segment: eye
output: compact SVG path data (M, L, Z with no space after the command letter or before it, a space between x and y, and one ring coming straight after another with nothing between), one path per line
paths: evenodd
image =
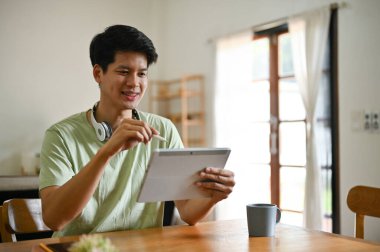
M126 75L130 72L127 70L118 70L117 73L121 75Z
M139 77L146 77L147 76L147 72L140 72L139 75Z

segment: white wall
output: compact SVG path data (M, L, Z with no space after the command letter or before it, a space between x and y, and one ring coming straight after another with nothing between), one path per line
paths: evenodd
M380 101L379 97L380 91L380 35L378 31L380 22L380 1L372 0L360 1L356 0L348 2L350 6L340 12L339 23L339 69L340 143L340 163L341 174L340 179L341 201L341 224L343 233L348 234L352 233L351 229L354 223L354 217L351 212L346 206L346 195L351 187L358 184L380 187L380 133L374 133L370 134L362 131L353 131L351 126L351 111L374 110L380 111ZM380 241L380 219L368 218L365 222L366 229L365 237L374 240Z
M92 69L89 57L89 44L94 35L102 31L109 25L120 23L136 26L154 39L158 33L153 34L151 28L157 14L154 10L150 0L136 1L115 1L67 0L63 1L37 0L28 1L22 0L0 0L0 116L1 120L0 127L2 134L0 134L0 175L20 174L20 153L30 151L39 152L40 146L45 129L51 124L72 114L89 109L98 98L98 88L92 77Z
M38 149L45 129L54 122L66 116L89 108L98 97L97 87L91 77L91 69L88 53L88 45L93 35L111 24L120 23L134 25L142 30L154 40L160 56L158 65L152 69L153 75L163 79L173 78L183 74L200 73L206 75L207 116L212 118L214 55L214 47L210 39L243 30L249 27L268 22L333 2L332 0L233 0L187 0L99 1L81 1L69 0L61 1L39 0L28 1L18 0L0 0L0 130L5 133L0 135L0 174L19 174L19 153L25 149ZM347 0L348 7L339 11L339 64L340 162L341 218L342 234L353 235L354 215L347 209L345 200L349 188L357 184L380 186L380 154L380 134L370 134L351 130L351 112L364 109L380 109L380 100L376 96L380 93L379 78L380 36L378 32L380 1L374 0ZM374 219L372 223L366 222L368 238L380 241L380 222ZM208 127L209 144L212 142L212 126L209 122Z

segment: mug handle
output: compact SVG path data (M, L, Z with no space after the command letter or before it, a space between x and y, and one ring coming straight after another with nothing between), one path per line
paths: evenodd
M281 218L281 211L277 206L277 208L276 223L280 223L279 222Z

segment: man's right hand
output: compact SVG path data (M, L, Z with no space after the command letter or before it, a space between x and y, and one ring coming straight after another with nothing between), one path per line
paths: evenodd
M142 143L147 144L152 138L154 134L160 134L157 130L151 127L146 123L142 121L128 118L129 119L123 119L104 146L106 152L109 152L109 155L112 156L124 150L130 149L137 145L137 144Z

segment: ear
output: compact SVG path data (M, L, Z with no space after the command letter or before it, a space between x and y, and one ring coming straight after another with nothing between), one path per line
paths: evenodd
M96 82L99 84L101 83L102 75L103 75L103 71L101 67L99 66L101 65L95 64L93 68L93 76Z

